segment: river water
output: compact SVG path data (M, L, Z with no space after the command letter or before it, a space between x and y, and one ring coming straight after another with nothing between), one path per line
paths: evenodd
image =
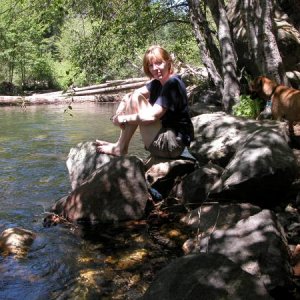
M144 292L156 266L160 268L165 262L162 251L149 242L146 229L143 223L124 227L120 234L120 229L96 227L90 228L73 225L60 225L48 228L43 228L43 217L52 204L71 190L65 162L70 148L80 142L94 140L98 138L114 141L118 136L120 131L110 123L109 118L116 108L114 104L74 104L69 112L65 113L66 105L53 105L29 106L24 109L17 107L0 107L0 231L12 227L22 227L33 231L38 235L27 256L19 259L12 256L0 257L0 299L132 299L136 299ZM143 158L147 155L143 149L140 137L137 133L133 139L130 152ZM147 265L148 258L153 260Z

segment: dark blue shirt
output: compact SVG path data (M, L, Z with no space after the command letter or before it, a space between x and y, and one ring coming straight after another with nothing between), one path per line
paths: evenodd
M150 94L149 101L152 105L157 104L167 109L166 113L162 116L161 120L163 128L170 128L176 131L177 136L181 138L185 145L188 146L194 137L194 131L190 116L188 105L188 101L186 89L185 85L181 79L179 75L172 75L162 87L160 81L155 79L151 81L146 85L148 90Z

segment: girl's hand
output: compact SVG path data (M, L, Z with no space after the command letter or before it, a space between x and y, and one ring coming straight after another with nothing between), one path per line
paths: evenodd
M121 121L124 121L119 119L125 118L124 117L119 115L115 115L111 117L111 120L114 125L120 127L122 129L126 128L125 127L125 123Z

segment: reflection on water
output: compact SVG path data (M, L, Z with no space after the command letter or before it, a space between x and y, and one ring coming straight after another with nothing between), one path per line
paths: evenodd
M18 107L0 107L0 232L6 228L19 226L34 231L38 235L26 259L16 260L12 257L0 257L0 299L111 299L114 293L114 299L134 299L144 291L142 276L146 278L154 264L148 265L148 271L142 268L137 271L137 264L144 264L146 258L155 256L155 246L149 244L145 224L140 224L119 234L102 232L100 228L93 232L73 225L42 228L44 214L54 201L68 193L70 188L65 162L70 148L80 142L97 139L114 140L119 136L119 129L114 127L109 120L115 109L115 104L78 104L73 106L72 117L64 113L65 105L30 106L24 111ZM144 158L146 154L142 147L138 133L133 140L130 152ZM148 251L152 247L154 251L151 255ZM118 260L123 256L123 264ZM131 238L130 250L128 243Z

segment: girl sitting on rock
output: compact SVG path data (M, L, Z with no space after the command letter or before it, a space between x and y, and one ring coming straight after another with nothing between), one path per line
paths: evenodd
M111 143L104 141L96 140L97 152L104 153L118 156L127 154L130 141L138 125L146 149L150 152L151 156L167 158L176 158L180 156L186 146L189 146L194 134L188 106L188 100L185 86L179 75L174 74L173 62L169 53L163 48L159 46L151 46L145 53L143 61L143 67L145 74L152 80L144 86L125 96L112 119L113 124L121 128L121 133L119 138L116 143Z

